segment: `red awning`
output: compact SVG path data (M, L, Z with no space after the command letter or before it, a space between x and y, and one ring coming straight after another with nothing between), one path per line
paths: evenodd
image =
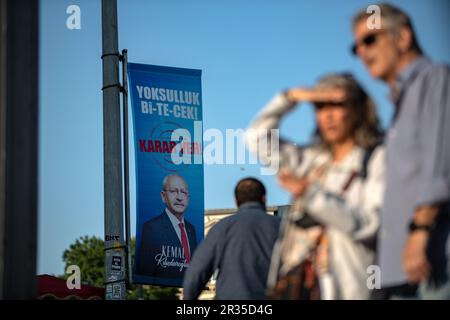
M70 289L67 287L66 280L58 278L48 275L38 275L37 278L38 299L103 299L105 293L103 288L87 285L81 284L81 289Z

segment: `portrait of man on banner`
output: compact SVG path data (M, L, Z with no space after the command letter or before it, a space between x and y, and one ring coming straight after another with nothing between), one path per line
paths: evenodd
M142 229L140 246L136 263L136 273L140 275L156 277L173 278L180 278L189 264L192 255L197 245L195 226L184 217L189 205L189 187L186 181L181 175L176 174L166 175L162 183L161 199L165 206L162 213L144 223Z

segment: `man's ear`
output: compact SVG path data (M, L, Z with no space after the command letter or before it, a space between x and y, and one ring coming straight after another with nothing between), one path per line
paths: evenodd
M400 50L401 53L405 53L411 49L413 40L413 36L412 32L409 28L405 27L402 27L398 35L397 40L398 46Z
M266 205L266 195L263 195L261 199L262 199L263 204Z
M166 202L165 195L164 197L165 193L166 192L162 191L160 193L162 201L164 204L168 204Z

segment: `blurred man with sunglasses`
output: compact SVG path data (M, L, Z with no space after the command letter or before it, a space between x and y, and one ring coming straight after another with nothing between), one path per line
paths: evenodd
M372 77L383 81L389 85L393 102L395 106L395 115L386 138L387 152L386 183L387 183L378 243L378 262L380 266L382 290L374 290L373 298L393 298L450 299L449 265L448 261L449 251L448 239L450 227L450 73L449 66L435 64L425 57L420 47L410 19L405 12L389 4L380 4L381 22L381 29L372 29L368 21L372 14L362 11L356 15L353 21L353 30L355 42L352 48L353 53L360 58Z

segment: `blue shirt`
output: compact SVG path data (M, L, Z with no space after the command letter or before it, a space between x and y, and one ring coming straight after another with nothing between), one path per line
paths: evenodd
M262 205L256 202L248 202L241 205L237 213L218 222L210 231L205 239L199 246L193 256L185 275L183 286L183 293L185 301L197 298L216 269L219 270L216 283L216 299L221 300L265 299L265 292L267 279L273 247L277 238L280 221L278 217L268 215Z
M387 157L386 170L386 184L384 206L382 212L381 229L379 239L379 262L381 269L382 285L387 286L401 284L407 280L402 268L403 249L408 233L408 225L413 217L415 210L418 206L450 202L450 71L448 65L436 65L424 57L420 57L411 63L398 77L397 86L399 94L395 102L397 108L395 117L386 138ZM449 224L447 219L432 238L439 242L433 246L430 238L430 247L434 247L428 258L442 262L446 253L445 243L447 239L449 230Z

